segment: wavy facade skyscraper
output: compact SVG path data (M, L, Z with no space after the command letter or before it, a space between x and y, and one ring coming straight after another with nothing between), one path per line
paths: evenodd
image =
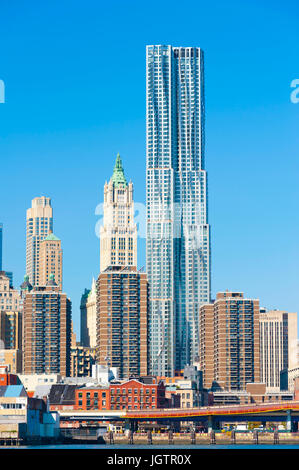
M146 98L147 128L146 135L147 183L147 269L150 293L149 336L149 356L151 373L168 376L197 359L199 344L199 306L210 301L210 232L207 209L207 176L204 167L204 121L205 117L204 102L204 76L203 53L198 47L146 46Z

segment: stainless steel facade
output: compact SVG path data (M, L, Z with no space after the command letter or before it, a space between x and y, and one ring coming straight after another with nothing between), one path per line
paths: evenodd
M180 369L197 358L199 343L199 306L210 301L210 232L207 213L207 176L204 167L204 89L203 52L198 48L187 48L167 46L147 46L146 63L146 96L147 130L146 134L147 182L147 267L150 293L149 338L151 374L171 376L176 369Z

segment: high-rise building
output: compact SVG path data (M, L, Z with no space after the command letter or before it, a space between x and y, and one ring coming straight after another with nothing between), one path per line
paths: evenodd
M0 272L2 272L3 266L3 225L4 224L0 223ZM10 287L13 288L13 273L9 271L4 271L7 277L9 278L10 282Z
M85 347L96 348L96 336L97 310L96 303L97 299L96 290L96 282L93 278L91 290L85 288L85 291L81 298L80 310L81 314L81 345Z
M19 292L11 287L10 280L6 272L1 271L0 274L0 349L5 357L10 357L12 361L16 360L15 365L19 372L22 362L22 304L22 300ZM4 352L9 349L15 351L10 353Z
M147 363L147 326L148 292L147 275L143 272L137 271L136 267L130 267L110 266L100 273L97 283L97 364L118 367L120 379L132 376L148 375Z
M266 384L268 391L280 390L280 373L284 370L298 368L297 345L297 313L290 313L278 310L273 310L264 312L260 314L260 349L261 371L261 381Z
M10 284L10 279L4 271L0 271L0 311L21 311L20 305L21 303L21 299L18 290L12 288Z
M57 237L51 232L40 242L40 260L38 268L38 278L41 285L46 285L49 280L51 274L53 274L57 283L59 287L60 291L62 291L62 261L63 255L61 245L61 240Z
M0 338L3 342L2 345L4 349L14 349L22 351L22 311L8 311L0 311Z
M13 288L13 272L9 271L5 271L6 276L9 278L10 283L10 287Z
M131 182L127 183L119 154L118 153L112 177L108 183L106 182L104 188L104 208L103 225L100 231L100 272L104 271L109 266L137 266L137 228L134 219L133 185Z
M34 286L40 285L40 281L39 277L40 271L39 267L40 261L40 244L53 229L53 211L51 205L51 199L43 196L32 199L32 207L27 210L26 244L26 273L29 277L30 283Z
M207 212L207 177L204 160L204 82L203 53L200 48L153 45L146 48L146 105L147 121L146 125L147 193L147 250L146 261L150 295L149 331L150 339L150 372L155 375L172 376L175 370L180 370L197 359L199 343L199 306L210 301L210 231Z
M204 388L217 388L228 391L246 390L246 384L260 381L260 371L259 304L258 300L245 298L242 292L219 292L214 303L201 306L199 324L200 332L199 367L203 374Z
M90 292L90 289L85 288L83 293L81 297L80 308L80 344L83 346L88 347L89 345L89 341L90 341L87 323L87 306L86 308L88 296Z
M25 295L24 306L24 341L23 374L50 374L55 373L70 377L71 322L71 303L66 294L59 291L59 287L55 282L53 274L50 278L46 286L35 286L32 290L28 290Z

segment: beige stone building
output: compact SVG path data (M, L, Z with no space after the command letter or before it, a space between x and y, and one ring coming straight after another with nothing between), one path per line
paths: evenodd
M61 246L61 240L57 237L50 231L46 238L40 242L40 262L37 268L37 276L41 285L46 285L49 280L51 274L54 274L55 280L59 287L59 290L62 291L62 266L63 254Z
M214 303L201 306L200 311L200 322L199 326L200 336L199 361L203 376L203 383L205 388L217 387L225 391L238 390L246 390L246 383L260 382L259 313L259 300L245 298L242 292L219 292Z
M0 272L0 349L17 349L22 350L22 300L19 292L11 287L9 277L4 272Z
M281 371L298 367L297 328L297 313L291 313L279 310L270 310L260 314L260 346L261 368L261 381L265 383L268 391L280 390L280 375Z
M137 266L137 227L134 220L133 184L131 182L127 183L119 154L118 153L112 177L108 183L106 182L104 188L104 210L103 225L100 231L100 271L102 272L109 266Z
M8 366L8 369L9 373L14 374L18 374L22 372L22 351L19 349L0 349L0 367L3 366Z
M41 285L39 264L40 262L40 244L53 229L53 211L51 205L51 199L47 197L42 196L33 199L31 208L27 209L26 232L26 273L29 277L30 283L34 286Z
M21 301L20 296L18 290L14 289L10 286L10 280L4 271L0 271L0 311L21 311Z

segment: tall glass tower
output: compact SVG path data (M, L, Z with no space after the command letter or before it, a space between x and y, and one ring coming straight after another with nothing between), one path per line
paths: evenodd
M204 79L203 52L197 47L147 46L146 69L146 90L147 136L146 147L147 169L147 267L150 294L149 331L149 353L150 369L152 374L169 376L197 359L199 344L199 306L210 301L210 231L207 212L207 176L204 167Z

